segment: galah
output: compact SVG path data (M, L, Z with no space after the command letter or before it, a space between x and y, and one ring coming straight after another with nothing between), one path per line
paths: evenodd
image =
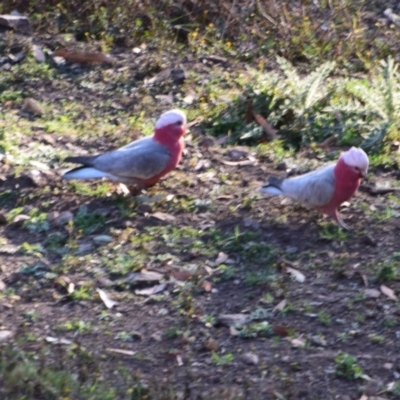
M162 177L174 169L180 161L184 147L183 136L186 130L186 116L183 111L174 109L163 113L156 122L154 134L134 141L123 147L100 155L88 156L66 157L65 162L79 163L84 165L66 172L62 177L66 179L96 179L105 177L128 185L130 192L135 193L134 188L141 190L156 183Z
M299 202L309 208L316 208L325 215L332 217L343 229L350 229L342 220L338 212L338 207L344 202L350 200L357 190L360 184L362 177L365 177L368 171L369 162L367 154L360 148L352 147L351 149L341 154L337 163L329 165L299 176L285 179L279 179L275 177L270 177L268 181L260 190L263 193L274 195L281 195L292 199Z

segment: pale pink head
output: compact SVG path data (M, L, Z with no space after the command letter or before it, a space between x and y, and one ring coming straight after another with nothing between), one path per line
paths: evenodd
M155 139L161 142L171 143L179 141L186 131L186 127L187 121L185 113L182 111L177 109L173 109L162 114L157 121L155 127L155 133L154 135Z
M359 175L359 177L365 177L368 171L369 161L367 154L360 148L353 147L347 151L342 153L339 160L343 160L344 163L353 170L355 174Z

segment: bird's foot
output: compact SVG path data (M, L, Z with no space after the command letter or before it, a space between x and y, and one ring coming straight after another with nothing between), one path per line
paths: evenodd
M350 231L351 229L347 224L343 222L343 221L338 213L336 213L336 215L334 217L335 220L340 227L345 230Z
M122 183L119 183L117 187L118 192L121 194L126 197L133 196L138 196L142 191L143 187L140 185L128 185L128 186Z
M137 196L141 194L143 189L143 186L139 185L130 185L127 187L131 196Z

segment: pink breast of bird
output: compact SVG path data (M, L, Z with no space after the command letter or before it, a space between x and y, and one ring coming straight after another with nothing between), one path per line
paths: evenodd
M149 179L139 179L144 185L148 186L152 185L160 180L164 176L173 170L179 163L181 159L184 147L184 141L182 136L185 132L185 127L171 127L167 126L159 129L157 129L152 139L159 143L168 148L170 155L169 161L163 171Z
M342 203L351 199L357 190L360 184L361 180L360 174L356 172L353 168L349 166L340 158L334 170L335 180L335 188L334 193L330 201L325 205L319 208L322 213L329 214L342 204Z

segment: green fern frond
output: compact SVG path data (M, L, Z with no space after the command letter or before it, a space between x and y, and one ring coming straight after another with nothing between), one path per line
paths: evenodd
M277 62L287 78L288 83L292 84L290 85L295 85L300 82L300 78L295 67L287 60L283 57L277 56Z
M304 98L304 109L309 109L316 103L322 99L326 97L329 91L327 85L324 85L325 81L329 75L333 70L335 66L335 62L327 62L319 67L304 80L304 90L303 94Z

